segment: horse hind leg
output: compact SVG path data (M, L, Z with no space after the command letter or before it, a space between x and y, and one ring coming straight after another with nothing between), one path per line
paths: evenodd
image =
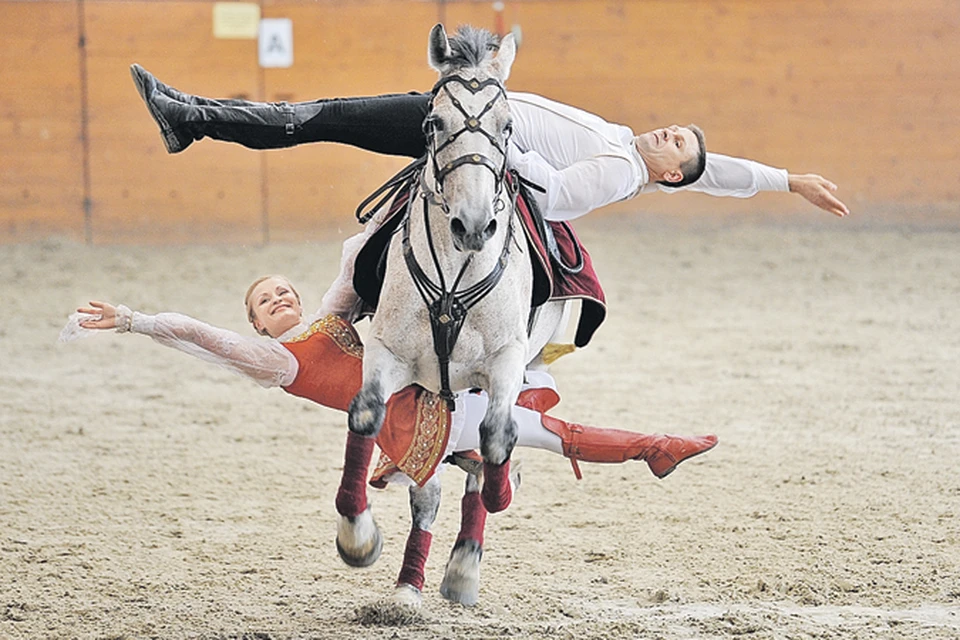
M445 573L440 588L441 595L448 600L468 606L474 606L479 600L480 568L483 552L484 533L487 513L480 496L480 474L468 472L465 487L465 492L461 502L461 528L445 568ZM513 492L520 487L520 466L519 461L511 467L510 476Z
M424 571L432 539L430 529L436 518L440 504L441 492L441 483L435 473L423 487L412 486L409 491L412 522L411 530L406 543L403 562L397 581L393 597L394 602L408 607L418 608L423 600L421 594L425 579Z
M480 566L483 550L483 538L487 512L480 497L480 476L468 472L466 480L465 493L461 500L461 528L445 568L444 577L440 586L440 593L447 600L469 606L475 605L479 598Z

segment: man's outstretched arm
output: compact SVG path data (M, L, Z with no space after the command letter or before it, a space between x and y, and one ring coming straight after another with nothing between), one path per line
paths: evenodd
M656 188L668 192L687 190L705 193L710 195L748 198L762 191L796 192L813 204L835 215L842 217L849 214L849 208L832 194L838 188L835 184L816 174L789 174L786 170L776 168L751 160L708 152L705 172L697 181L685 187L673 188L657 184Z

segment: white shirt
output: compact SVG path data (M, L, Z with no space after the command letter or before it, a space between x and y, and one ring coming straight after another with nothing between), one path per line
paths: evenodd
M787 171L748 160L708 152L705 172L696 182L685 187L673 188L650 182L648 171L634 144L635 133L628 127L608 122L591 113L532 94L509 92L508 97L514 122L514 131L507 160L522 176L544 188L546 193L532 191L546 219L567 220L579 217L597 208L647 192L689 190L717 196L751 197L760 191L788 191Z

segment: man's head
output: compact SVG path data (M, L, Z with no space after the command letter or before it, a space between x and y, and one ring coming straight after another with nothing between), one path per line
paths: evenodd
M284 276L267 276L257 280L249 287L245 299L245 304L248 318L258 333L276 338L295 326L299 323L302 315L302 309L299 294Z
M636 137L636 146L648 169L651 180L670 187L681 187L693 183L703 174L706 164L706 150L703 132L695 124L684 127L674 125L642 134Z

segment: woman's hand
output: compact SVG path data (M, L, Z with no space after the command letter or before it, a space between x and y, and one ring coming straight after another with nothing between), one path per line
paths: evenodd
M76 310L80 313L100 316L98 319L81 322L80 326L87 329L112 329L117 327L117 318L116 307L106 302L91 301L88 308L79 308Z

